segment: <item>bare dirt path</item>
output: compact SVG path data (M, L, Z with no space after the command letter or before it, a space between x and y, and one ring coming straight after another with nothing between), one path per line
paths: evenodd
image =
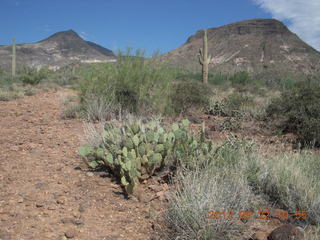
M121 193L121 189L106 178L81 170L82 163L77 153L83 129L81 121L77 120L62 120L60 116L62 109L61 100L63 95L67 94L67 90L43 92L36 95L7 102L0 102L0 240L41 240L48 239L59 240L69 238L73 239L104 240L131 239L143 240L152 239L152 220L147 217L148 211L145 204L131 200L124 199Z

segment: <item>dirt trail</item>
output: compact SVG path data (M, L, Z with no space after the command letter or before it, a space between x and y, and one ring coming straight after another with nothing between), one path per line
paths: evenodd
M145 204L131 200L124 199L121 193L121 189L107 178L81 170L82 163L77 154L83 129L81 121L77 120L61 120L62 103L62 96L67 94L68 90L43 92L36 95L7 102L0 102L0 240L41 240L48 239L59 240L67 238L93 240L139 239L143 240L152 239L152 220L147 218L148 212Z

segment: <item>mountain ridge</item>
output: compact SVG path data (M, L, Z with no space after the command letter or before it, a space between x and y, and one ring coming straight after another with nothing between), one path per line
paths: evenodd
M216 71L225 72L245 70L251 72L259 72L267 70L295 72L302 72L306 74L312 74L320 65L320 53L303 41L295 34L290 31L282 22L275 19L250 19L232 23L218 27L207 29L208 37L208 52L213 58L208 68ZM198 30L195 34L191 35L182 46L160 56L163 61L167 62L187 68L193 71L199 71L201 67L198 61L197 54L202 45L203 30Z
M57 32L44 39L34 43L25 43L16 45L17 62L17 66L21 65L34 66L38 67L47 66L54 68L58 68L75 62L106 62L115 61L116 57L112 51L97 44L83 39L73 30L71 30ZM2 45L0 48L0 66L4 68L10 68L11 64L11 45Z

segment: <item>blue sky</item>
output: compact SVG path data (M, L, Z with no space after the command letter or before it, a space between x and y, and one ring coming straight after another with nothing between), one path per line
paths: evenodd
M294 22L296 14L289 16L285 14L288 3L295 4L300 1L305 9L306 1L314 2L316 6L310 6L310 9L317 7L318 0L194 0L65 0L0 0L1 5L0 12L0 45L10 43L12 38L16 38L18 43L35 42L45 38L56 32L71 29L75 30L80 35L86 39L97 43L112 50L128 46L145 49L149 53L155 50L159 50L163 53L181 46L188 37L200 29L216 27L237 21L254 18L270 18L275 17L283 21L302 38L312 42L314 47L320 47L319 35L308 37L308 33L299 34L299 26L295 28ZM320 23L318 17L319 9L314 17L314 24ZM299 5L291 10L299 13ZM282 12L278 8L281 2ZM311 15L307 11L304 15ZM304 27L302 23L300 30Z

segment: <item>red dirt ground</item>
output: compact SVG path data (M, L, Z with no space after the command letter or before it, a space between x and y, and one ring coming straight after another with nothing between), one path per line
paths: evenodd
M6 240L17 239L22 240L37 239L42 240L49 239L58 240L70 238L75 239L106 240L138 240L157 239L154 220L151 216L158 212L150 213L150 206L154 201L147 203L125 199L119 186L111 182L109 177L102 178L100 173L88 173L77 153L83 133L81 120L61 120L62 106L62 97L68 94L68 90L41 92L34 96L26 97L7 102L0 102L0 240Z

